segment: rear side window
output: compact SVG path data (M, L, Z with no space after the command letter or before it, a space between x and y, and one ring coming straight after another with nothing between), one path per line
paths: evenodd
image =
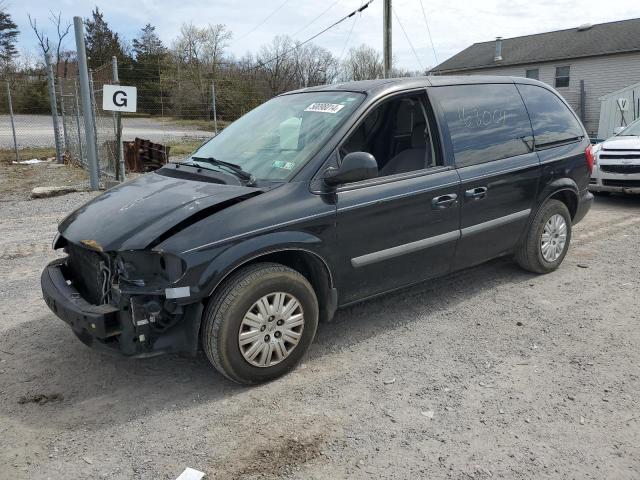
M514 84L483 84L440 87L430 89L430 95L440 104L449 132L457 166L462 167L501 159L527 153L532 150L532 138L531 124L519 93Z
M533 85L518 85L531 119L535 141L536 148L546 148L580 140L584 135L583 129L571 111L557 95L547 89Z

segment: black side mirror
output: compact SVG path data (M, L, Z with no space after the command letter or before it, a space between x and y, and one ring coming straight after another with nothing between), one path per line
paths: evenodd
M346 155L343 159L340 167L332 167L326 170L323 175L323 179L326 185L331 186L336 186L341 184L355 182L378 177L378 166L375 157L369 153L365 152L353 152Z

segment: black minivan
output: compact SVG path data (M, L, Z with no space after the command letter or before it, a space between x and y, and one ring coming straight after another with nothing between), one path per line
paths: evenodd
M272 380L293 368L311 344L319 321L330 319L338 308L504 255L512 255L523 268L536 273L549 273L561 264L569 246L572 226L583 218L594 199L587 189L593 158L587 133L574 113L553 89L540 82L519 77L438 77L373 80L309 88L280 95L243 116L178 164L172 164L107 191L63 219L53 246L68 254L46 266L41 277L44 298L53 312L71 326L78 339L93 347L139 357L168 352L196 353L201 346L216 369L234 381L249 384Z

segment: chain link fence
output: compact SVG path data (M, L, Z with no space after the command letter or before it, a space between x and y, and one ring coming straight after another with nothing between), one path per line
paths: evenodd
M55 156L55 144L46 74L42 73L20 74L6 74L0 77L0 161L23 161L44 156Z
M119 68L120 84L137 88L137 113L121 113L123 128L121 141L147 140L169 147L169 159L183 158L234 120L280 92L269 79L252 69L221 68L215 71L190 71L166 64L150 67L124 65ZM55 156L56 138L51 113L51 106L46 73L6 76L0 89L0 154L7 160L17 160L23 160ZM64 161L88 168L85 124L77 65L69 63L55 80L55 90L59 129L57 133ZM114 83L113 65L108 63L90 71L91 109L97 149L99 170L102 181L115 179L117 175L120 151L116 113L102 110L103 86ZM13 131L17 139L14 144Z

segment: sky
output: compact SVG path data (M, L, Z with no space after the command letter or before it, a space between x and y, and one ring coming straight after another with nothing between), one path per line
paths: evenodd
M300 41L307 39L360 6L366 0L208 0L91 0L4 0L5 4L20 29L19 50L37 52L36 38L29 26L27 12L52 34L56 33L47 22L50 9L59 10L70 23L73 16L88 17L96 5L102 10L109 26L130 42L145 24L151 23L168 46L179 32L181 24L192 22L195 26L223 23L233 32L234 37L229 46L229 52L239 57L249 51L254 51L278 34L287 34ZM496 36L511 37L575 27L585 23L600 23L640 16L637 0L609 0L604 8L601 0L480 0L472 2L445 0L422 0L425 16L419 0L392 0L394 13L392 30L393 54L398 67L413 70L422 70L435 66L473 43L493 40ZM382 51L382 14L383 0L373 0L372 4L360 14L347 20L316 39L315 43L328 49L339 58L344 57L349 48L365 43ZM427 33L425 17L432 33L433 46ZM66 47L76 49L71 34ZM308 24L326 10L314 23Z

